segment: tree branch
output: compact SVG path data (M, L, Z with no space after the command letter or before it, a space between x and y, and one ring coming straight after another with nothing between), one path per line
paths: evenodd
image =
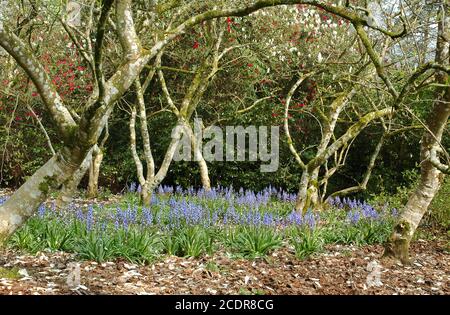
M63 138L70 137L72 134L70 132L72 128L76 126L76 124L68 109L63 103L60 97L52 83L50 78L34 55L16 35L9 31L6 25L2 28L0 28L0 45L12 56L33 82L52 118L56 124Z

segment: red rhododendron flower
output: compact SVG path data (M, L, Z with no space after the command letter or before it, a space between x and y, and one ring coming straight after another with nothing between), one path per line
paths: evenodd
M227 30L230 34L231 32L231 25L232 21L230 17L227 17Z
M195 41L193 45L193 49L195 49L199 48L199 42L197 41Z

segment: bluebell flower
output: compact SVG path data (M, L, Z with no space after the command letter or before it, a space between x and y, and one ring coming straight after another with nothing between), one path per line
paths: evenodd
M308 225L310 229L314 229L316 226L318 219L318 215L316 215L310 210L308 210L304 217L304 222Z
M94 222L93 211L93 207L94 206L90 205L88 206L88 210L86 218L86 226L88 230L91 230L93 227Z
M159 200L157 196L155 195L157 194L152 194L152 197L150 203L152 205L157 205L159 204Z
M363 216L366 218L371 219L378 219L379 216L378 213L373 207L368 204L364 203L362 207L361 206Z
M163 186L163 193L168 194L172 194L174 190L173 186L171 186L165 185L167 186Z
M212 225L216 225L219 216L217 211L214 211L211 217L212 219L211 218L212 222L211 221Z
M359 211L349 211L347 214L347 219L350 223L355 224L357 224L358 223L360 219L360 215Z
M272 226L273 224L274 218L273 220L273 215L270 213L265 213L263 217L262 223L266 226Z
M46 209L44 204L41 204L38 209L38 215L41 219L42 218L44 217L46 213Z
M159 211L156 216L156 221L157 225L161 227L162 225L162 219L161 212Z
M79 207L76 212L76 216L77 220L81 222L82 221L84 221L84 216L82 211Z
M146 226L152 225L153 223L153 216L151 210L147 208L143 208L142 210L143 222Z
M303 222L302 214L297 212L298 211L293 210L288 216L287 219L287 223L293 225L301 225Z
M393 217L397 217L399 214L398 210L396 208L392 208L391 213L391 214Z

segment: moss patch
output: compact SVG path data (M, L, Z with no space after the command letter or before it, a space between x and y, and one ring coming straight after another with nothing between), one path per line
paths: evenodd
M15 267L11 269L0 267L0 278L13 279L18 279L21 277L19 273L19 269L16 267Z
M45 180L39 184L39 189L43 194L47 196L50 191L55 188L56 178L57 178L56 175L54 176L47 176L43 179Z

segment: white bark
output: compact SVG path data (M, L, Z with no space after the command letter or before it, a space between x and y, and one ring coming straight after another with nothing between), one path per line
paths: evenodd
M72 202L74 194L75 194L80 183L82 179L85 175L88 170L92 160L92 149L87 155L81 164L78 168L73 174L71 178L64 183L62 187L56 200L56 206L61 209L71 202Z
M34 212L46 198L49 192L60 187L63 183L69 179L77 169L78 165L72 161L65 159L61 153L57 153L43 166L38 170L0 207L0 239L5 239L24 223Z
M103 160L104 152L103 154L103 149L97 146L95 146L93 150L92 156L92 160L89 167L89 180L87 190L87 197L93 199L91 198L96 198L98 194L98 184L101 164Z
M450 87L448 84L449 76L448 72L439 72L435 74L436 80L442 87L436 89L433 109L427 121L427 127L421 141L421 178L418 186L410 197L405 207L401 213L390 239L386 245L384 256L393 257L400 260L404 263L409 263L409 249L410 243L415 232L435 195L439 190L441 183L444 179L444 175L433 163L432 152L439 146L450 115ZM446 16L448 4L442 6L439 16L438 31L435 62L439 64L444 64L448 65L449 61L450 42L445 39L444 33L448 32L448 23L450 23L450 17Z

